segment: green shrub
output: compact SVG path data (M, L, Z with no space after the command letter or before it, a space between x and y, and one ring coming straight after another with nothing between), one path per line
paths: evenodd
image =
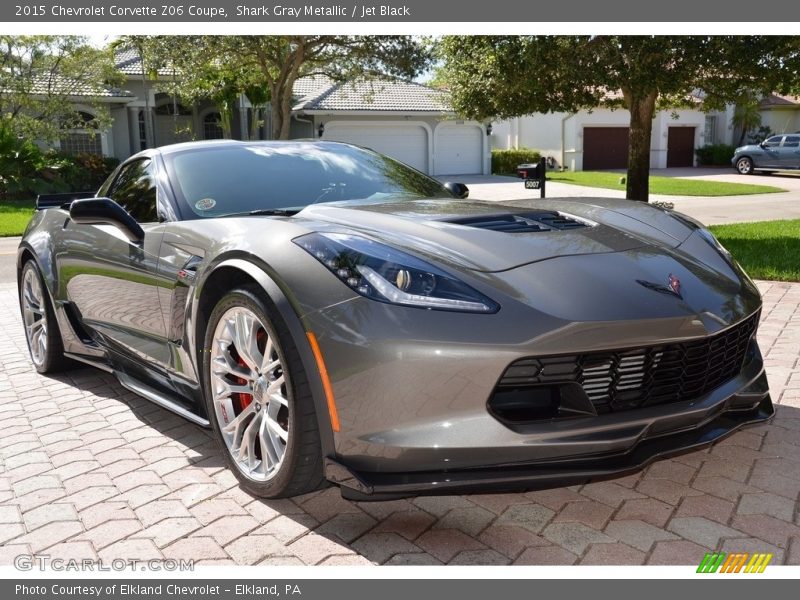
M511 174L516 175L516 171L517 165L525 163L535 163L539 161L541 157L541 153L536 150L525 148L518 149L496 149L492 150L492 174Z
M77 191L95 191L119 163L118 159L86 154L72 156L50 151L44 152L32 141L19 137L7 127L0 126L0 199L11 200L32 200L37 194Z
M699 164L711 166L730 166L730 162L735 152L735 147L727 144L710 144L696 149L695 153L698 159Z

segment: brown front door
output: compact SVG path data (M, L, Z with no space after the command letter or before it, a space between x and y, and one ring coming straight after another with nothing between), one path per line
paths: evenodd
M629 131L628 127L584 127L584 143L583 170L616 169L626 169L628 165L628 153Z
M694 167L694 151L695 131L695 127L668 127L667 167Z

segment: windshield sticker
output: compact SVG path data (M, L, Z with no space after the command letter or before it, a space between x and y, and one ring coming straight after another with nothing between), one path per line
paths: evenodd
M195 203L195 207L197 210L204 211L212 209L216 205L216 201L211 198L203 198Z

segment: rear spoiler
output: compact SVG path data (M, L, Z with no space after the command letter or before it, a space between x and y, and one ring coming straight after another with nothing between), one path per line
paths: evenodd
M96 196L96 192L69 192L71 193L49 194L41 194L37 196L36 203L36 210L42 210L50 208L59 207L68 208L70 203L74 200L88 198L92 198Z

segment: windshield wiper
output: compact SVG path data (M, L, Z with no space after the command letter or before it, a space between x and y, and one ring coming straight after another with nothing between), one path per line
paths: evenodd
M237 212L233 213L229 213L220 216L228 217L235 216L294 216L301 210L295 209L276 208L278 209L258 209L250 211Z

